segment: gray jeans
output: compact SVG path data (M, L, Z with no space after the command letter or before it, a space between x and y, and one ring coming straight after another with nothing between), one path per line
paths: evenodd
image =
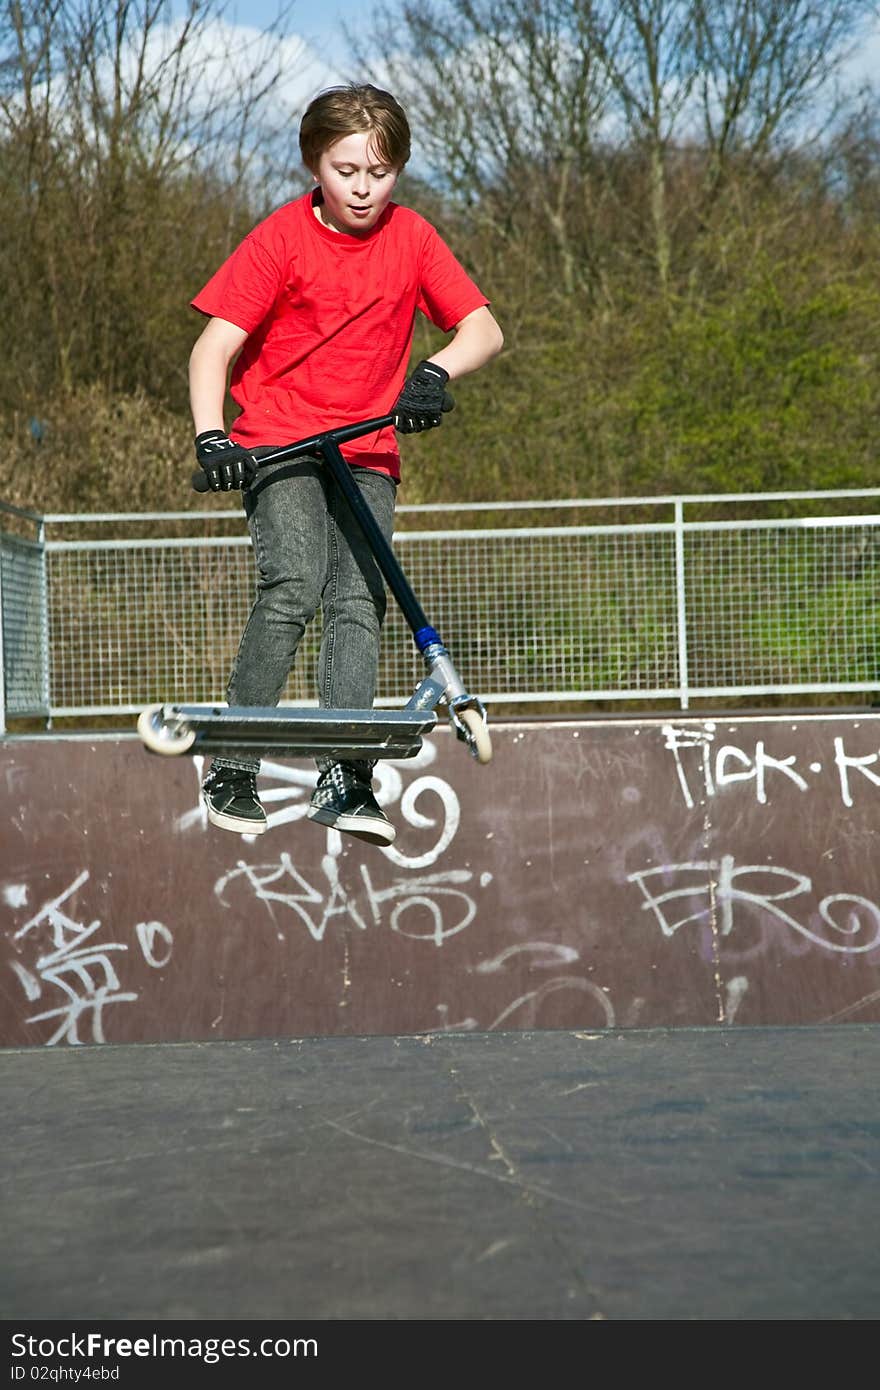
M321 607L323 624L317 671L318 700L321 708L372 709L377 683L380 634L387 603L382 574L351 510L321 462L306 458L261 469L257 482L243 494L258 575L256 597L239 645L227 688L229 705L275 707L284 691L304 631ZM397 485L388 476L357 467L351 472L388 542L392 536ZM219 763L259 771L259 759L246 755L215 760ZM329 760L318 760L319 767L329 766Z

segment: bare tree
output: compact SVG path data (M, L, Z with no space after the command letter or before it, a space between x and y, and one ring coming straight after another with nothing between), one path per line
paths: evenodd
M566 290L597 283L603 277L603 256L642 234L663 296L672 282L677 217L683 210L697 226L709 215L734 156L760 162L823 101L834 112L832 83L864 20L878 11L874 0L508 0L424 0L378 9L375 50L358 54L399 90L414 114L427 172L508 237L536 217L557 248ZM685 158L704 170L696 192L673 204L670 180ZM617 236L609 223L609 206L617 222Z
M55 380L66 391L82 380L102 380L110 390L168 385L182 371L183 353L163 351L172 294L180 316L205 267L218 262L242 232L246 204L254 199L262 156L276 134L271 100L282 73L276 34L291 6L280 9L276 25L243 51L223 22L224 6L211 0L190 0L179 18L167 0L6 0L0 7L0 178L12 255L1 272L4 301L21 326L39 325L28 359L32 390L48 389Z
M694 4L694 43L699 70L704 143L709 153L707 168L707 195L710 200L717 193L732 155L764 156L772 144L793 137L800 140L831 125L840 109L834 81L860 35L865 21L875 15L878 7L867 0L701 0Z
M529 237L529 225L535 217L556 248L563 282L569 293L591 276L591 255L575 231L585 174L591 165L608 95L608 81L586 39L591 21L592 0L447 0L443 3L382 6L372 27L376 50L368 52L356 35L351 40L361 65L392 85L410 111L417 137L417 165L426 179L448 193L501 238Z
M620 0L613 5L596 5L586 39L598 55L618 102L623 131L647 161L650 217L653 230L654 256L660 288L665 293L669 284L672 254L667 191L667 156L698 76L693 38L694 15L692 5L678 0Z

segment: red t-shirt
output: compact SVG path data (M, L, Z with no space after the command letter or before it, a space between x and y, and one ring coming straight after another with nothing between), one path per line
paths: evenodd
M251 232L193 300L192 306L206 315L227 320L250 334L233 366L229 391L241 410L229 434L247 447L287 444L331 428L390 413L405 382L417 308L444 332L487 301L433 227L414 211L390 202L370 234L361 237L334 232L316 219L312 192L276 210ZM393 426L341 446L348 462L400 477L399 454Z

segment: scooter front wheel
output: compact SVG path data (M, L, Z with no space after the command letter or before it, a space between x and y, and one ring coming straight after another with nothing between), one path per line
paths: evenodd
M163 705L159 704L144 709L139 716L137 722L137 733L148 750L161 755L170 756L186 753L194 744L196 737L196 730L182 725L170 723L162 717Z
M478 710L471 708L465 708L457 712L457 717L466 729L468 745L479 763L484 764L488 763L492 757L492 742L484 719Z

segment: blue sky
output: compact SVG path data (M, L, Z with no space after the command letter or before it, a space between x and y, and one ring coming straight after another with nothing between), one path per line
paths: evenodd
M227 0L224 5L218 1L215 12L228 42L229 26L239 26L249 35L266 31L277 20L280 8L290 10L280 32L287 37L273 54L281 60L286 76L279 89L279 97L288 104L293 112L300 111L319 89L358 77L347 61L348 46L341 27L344 23L353 31L368 23L374 10L373 0L293 0L288 5L279 0ZM178 19L186 13L187 0L171 0L171 16Z
M287 109L295 122L308 102L322 89L358 77L347 61L348 46L340 25L345 23L353 30L368 22L373 12L373 0L294 0L289 6L274 0L219 0L211 14L216 26L209 21L204 30L206 43L210 47L215 33L218 61L229 66L228 57L234 59L239 48L248 73L252 62L261 60L253 42L278 19L279 9L290 9L277 42L273 38L264 58L273 68L278 62L282 76L273 98L277 110ZM170 9L172 19L181 19L187 10L187 0L171 0ZM241 45L236 40L236 29L241 29Z
M360 24L368 24L375 7L373 0L292 0L285 30L304 39L314 54L328 70L325 75L329 81L345 80L351 76L345 61L346 45L340 26L344 23L353 31ZM259 30L267 28L278 16L281 0L227 0L224 16L227 21ZM880 18L877 19L854 54L846 74L851 81L874 80L880 65ZM172 0L172 9L179 14L185 9L185 0Z
M289 32L298 34L320 49L325 61L329 60L334 39L338 34L340 45L342 41L339 25L344 22L353 28L359 18L368 19L374 8L369 0L293 0L290 17L286 26ZM228 20L261 29L267 27L276 19L280 7L279 0L229 0L225 14Z
M367 22L375 8L371 0L293 0L288 26L289 32L298 34L309 42L326 62L332 64L335 41L344 49L340 28L342 22L354 29L359 20ZM278 14L280 0L228 0L227 20L262 29L271 24ZM880 21L868 40L855 55L852 67L856 76L874 77L880 57ZM173 7L179 11L183 8L183 0Z

